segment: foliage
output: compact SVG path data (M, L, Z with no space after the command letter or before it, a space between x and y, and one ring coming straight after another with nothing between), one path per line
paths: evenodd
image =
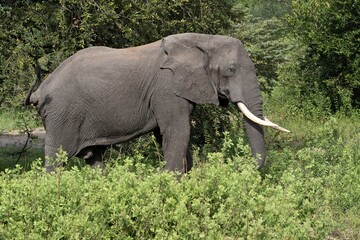
M285 34L285 27L281 20L274 18L266 20L255 18L251 16L248 16L245 21L237 26L236 31L232 34L243 41L255 65L258 79L260 83L261 89L264 92L270 93L275 85L278 78L277 70L279 65L285 62L285 56L291 47L286 41Z
M208 152L219 151L221 147L221 143L225 135L224 135L226 131L239 130L239 136L241 136L241 130L243 126L243 120L241 114L239 114L239 111L235 105L229 105L227 108L210 105L206 105L202 106L197 106L191 118L191 142L194 148L200 148L201 154L206 156Z
M289 11L289 1L262 1L240 0L234 8L234 11L239 12L243 15L242 20L236 24L233 25L234 29L230 34L236 38L240 39L245 45L256 68L258 78L262 91L269 93L271 92L278 78L277 70L279 65L285 63L287 53L292 50L293 45L288 42L286 37L287 33L287 26L283 19L283 15Z
M359 30L360 18L357 10L360 8L360 2L351 0L330 0L324 1L308 0L306 1L293 1L293 12L288 18L290 28L294 41L299 42L300 49L293 55L289 65L285 69L286 72L291 72L293 76L285 78L289 85L297 88L301 95L300 102L309 95L322 95L327 98L333 111L342 109L347 110L351 108L360 106L360 71L360 50Z
M287 13L291 12L292 2L291 0L242 0L238 0L236 1L244 7L249 9L250 14L256 18L269 19L273 18L282 19Z
M236 19L231 10L232 4L228 0L194 1L185 0L177 1L162 1L158 0L146 1L135 0L131 1L101 1L69 0L29 1L6 1L0 4L0 39L2 43L0 47L0 106L20 106L32 80L33 82L34 68L38 59L42 69L47 72L53 71L61 61L78 50L93 45L105 45L111 47L125 47L144 44L157 40L167 35L182 32L221 33L230 27L230 19Z
M31 169L31 165L34 161L36 159L44 156L44 152L43 149L35 148L36 147L31 147L30 143L28 147L24 152L22 145L21 147L17 146L1 147L0 150L0 171L4 171L6 169L11 169L15 167L15 165L21 166L23 170L29 170Z
M234 130L226 133L219 152L209 153L206 158L195 157L196 164L193 170L179 180L176 175L161 171L159 167L148 162L144 162L144 156L138 151L131 157L119 154L104 175L99 169L72 167L68 170L60 169L54 174L45 174L40 162L34 162L31 171L23 172L20 167L0 173L0 238L9 239L57 239L62 238L81 239L107 239L111 238L130 239L237 239L241 238L258 239L323 239L340 236L344 239L355 239L360 237L358 230L360 225L358 218L360 195L360 183L356 180L360 170L358 146L360 137L359 126L354 125L350 127L339 117L326 119L316 127L305 131L295 130L294 135L269 135L270 141L278 141L277 147L270 149L267 168L262 172L257 171L248 147ZM300 148L294 148L291 139L298 140L303 137L304 143ZM66 153L59 152L58 161L66 161Z
M0 109L0 140L1 144L0 153L0 172L7 168L13 168L15 163L20 165L26 169L30 169L30 164L38 157L43 156L43 149L30 148L37 143L38 139L33 139L29 140L28 145L25 152L23 150L23 146L15 146L9 145L15 142L24 142L27 136L24 132L30 129L34 129L38 123L34 121L36 112L27 113L20 111L16 111L13 109ZM4 145L8 145L8 147L3 147Z

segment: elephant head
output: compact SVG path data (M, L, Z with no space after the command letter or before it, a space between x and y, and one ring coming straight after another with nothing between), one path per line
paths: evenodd
M262 101L259 85L256 76L254 65L245 49L244 45L237 39L225 36L198 34L187 33L185 34L173 35L163 39L161 46L166 56L161 68L166 69L170 69L174 75L175 86L174 90L176 95L198 104L205 103L219 104L219 96L225 97L238 106L240 110L245 116L245 124L246 130L254 157L257 159L259 169L265 164L265 151L264 134L262 126L269 126L284 131L289 131L271 122L263 116Z

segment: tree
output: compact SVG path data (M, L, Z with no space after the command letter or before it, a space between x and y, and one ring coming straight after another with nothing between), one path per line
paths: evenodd
M292 11L291 10L292 2L291 0L238 0L237 2L242 5L248 8L251 15L255 17L255 18L270 19L275 17L276 18L281 19L287 14Z
M214 33L221 34L225 30L231 27L231 20L235 18L231 11L232 3L228 0L211 0L207 1L195 0L155 0L145 1L139 0L125 1L111 0L107 1L103 0L88 1L84 0L51 0L47 1L28 0L24 1L6 1L0 4L0 61L0 106L20 106L23 98L33 79L35 65L38 59L42 69L48 73L55 69L61 61L78 50L93 45L105 45L111 47L125 47L144 44L174 33L187 32Z
M306 97L316 94L323 94L325 98L329 99L332 111L343 109L346 110L353 107L358 108L360 104L360 16L359 12L360 6L360 1L354 0L328 0L324 1L310 0L295 0L293 3L293 12L288 18L293 38L301 44L303 51L294 58L296 64L292 66L291 70L297 77L288 80L301 92L300 96Z
M251 0L239 0L235 8L243 15L242 19L243 20L234 25L235 30L230 34L242 41L245 45L251 56L251 57L255 64L258 78L260 82L262 90L268 93L270 93L278 79L278 75L277 71L279 65L284 63L287 53L293 47L286 41L287 27L284 20L284 15L290 11L290 0L279 1L271 0L272 1L264 0L257 1Z

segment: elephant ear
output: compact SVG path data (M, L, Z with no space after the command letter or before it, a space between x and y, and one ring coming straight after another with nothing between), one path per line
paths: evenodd
M208 54L196 41L184 36L172 36L163 39L161 46L166 55L165 60L160 67L163 69L170 69L174 75L173 80L175 84L174 92L178 96L199 104L206 103L219 104L216 88L211 78L208 67L209 59Z

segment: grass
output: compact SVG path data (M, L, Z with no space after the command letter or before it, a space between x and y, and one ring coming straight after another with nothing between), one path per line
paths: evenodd
M0 148L0 171L4 171L6 169L10 169L15 168L15 164L20 166L25 170L29 170L31 165L34 160L39 158L43 158L44 154L43 149L31 148L26 151L22 153L21 154L22 148L23 147L9 147L5 148Z
M18 127L17 121L15 121L16 117L16 115L10 111L0 110L0 133L7 132L14 130Z
M323 181L319 186L321 193L328 196L321 198L323 202L318 205L325 208L324 213L330 213L329 221L332 229L326 239L360 239L360 221L359 217L360 211L360 185L357 179L360 173L360 111L355 109L350 112L339 112L335 114L330 114L325 110L311 106L306 107L309 111L299 110L292 107L297 104L293 99L286 98L282 91L275 90L272 97L266 97L265 101L268 112L268 117L291 131L290 134L279 133L270 129L266 130L267 137L266 139L269 152L268 164L265 173L273 176L286 171L296 171L300 172L298 180L306 182L310 187L312 181Z
M33 129L39 126L38 118L36 116L36 112L32 111L29 109L20 111L16 109L10 109L0 108L0 134L5 134L9 133L18 134L24 133L26 129ZM12 146L8 147L0 147L0 171L4 171L6 168L14 168L17 163L20 166L25 170L29 169L32 162L39 157L43 157L43 149L31 148L20 154L23 147L17 146Z
M16 109L10 109L0 108L0 134L10 132L16 130L21 131L25 131L26 128L33 129L40 126L40 119L37 117L36 112L29 109L23 109L20 111Z

